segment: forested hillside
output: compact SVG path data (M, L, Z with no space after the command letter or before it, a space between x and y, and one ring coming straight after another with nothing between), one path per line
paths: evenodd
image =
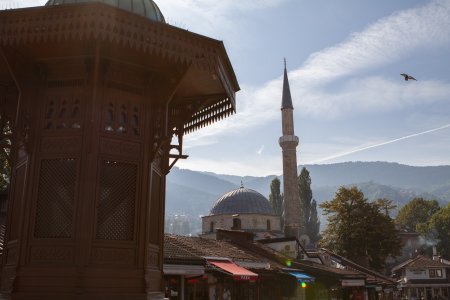
M450 202L450 166L426 167L416 167L384 162L350 162L337 164L317 165L310 165L304 166L309 170L312 181L313 196L319 203L332 199L339 186L345 185L347 186L356 185L369 200L380 198L386 198L394 201L400 208L415 197L419 196L429 199L436 199L442 204ZM200 215L208 214L215 201L225 193L239 187L243 183L246 188L253 189L268 197L270 190L270 183L276 175L262 177L248 176L243 177L179 169L175 167L168 176L166 206L166 216L185 215L198 224L190 227L199 229Z

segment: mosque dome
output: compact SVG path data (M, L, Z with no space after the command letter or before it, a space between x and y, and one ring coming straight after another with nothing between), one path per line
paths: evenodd
M44 5L48 6L80 3L99 2L103 3L123 9L145 17L154 21L165 23L165 19L160 10L154 1L150 0L50 0Z
M217 200L215 204L211 210L210 215L235 214L256 214L275 215L274 211L269 202L263 195L251 189L241 187L225 194Z

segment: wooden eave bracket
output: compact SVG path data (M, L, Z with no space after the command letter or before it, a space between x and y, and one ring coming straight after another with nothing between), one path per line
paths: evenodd
M172 145L172 143L169 147L169 153L168 158L173 160L169 165L167 171L168 174L172 168L179 159L186 159L190 156L186 155L184 155L182 151L183 151L182 146L183 148L183 135L184 134L180 133L178 135L178 145ZM176 154L171 154L170 151L172 150L174 149L179 152Z

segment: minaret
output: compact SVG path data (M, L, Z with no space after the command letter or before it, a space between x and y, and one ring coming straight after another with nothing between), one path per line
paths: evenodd
M282 101L281 109L282 115L282 135L279 139L279 144L282 149L283 165L284 199L283 203L284 213L284 230L285 236L295 236L299 238L301 230L300 217L300 205L297 172L297 167L296 148L299 142L299 138L294 135L294 131L293 108L285 60L285 61Z

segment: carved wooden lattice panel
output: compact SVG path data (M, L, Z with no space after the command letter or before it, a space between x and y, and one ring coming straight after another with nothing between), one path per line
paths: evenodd
M111 99L105 103L104 102L102 128L103 126L104 131L113 134L117 134L122 136L135 137L139 137L141 133L140 132L140 105L135 103L137 101L120 101L113 98L115 97L111 97Z
M48 98L46 111L45 116L45 121L44 126L45 130L77 130L81 129L82 125L81 106L81 101L79 96L62 97L58 95L52 95Z
M106 160L101 162L100 169L100 191L97 215L97 227L96 238L102 240L133 240L134 236L135 203L136 195L137 165Z
M38 192L37 210L36 214L35 235L36 238L70 238L72 235L75 195L75 190L77 175L77 159L49 159L41 161Z

